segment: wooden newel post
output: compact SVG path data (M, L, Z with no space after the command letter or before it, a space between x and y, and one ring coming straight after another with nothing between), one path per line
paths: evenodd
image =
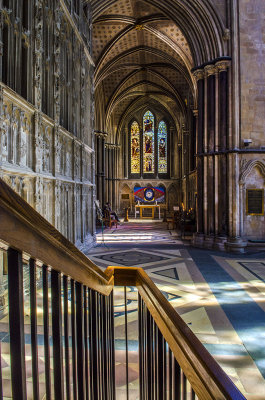
M128 215L128 208L125 208L125 211L124 222L129 222Z

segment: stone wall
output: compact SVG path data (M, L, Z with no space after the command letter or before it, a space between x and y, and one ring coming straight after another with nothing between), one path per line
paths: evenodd
M1 26L1 35L9 43L4 43L2 61L2 81L0 85L0 177L6 182L65 236L81 248L89 247L94 240L95 157L94 153L93 112L93 87L92 83L93 63L89 53L90 49L89 22L83 12L81 2L48 1L30 1L26 23L20 7L16 7L16 2L11 0L2 13ZM26 68L22 69L22 49L25 44L25 34L27 41L27 53ZM24 92L18 82L24 79L28 82ZM4 61L6 48L14 56Z
M253 141L249 148L258 148L265 145L264 143L265 127L264 123L265 115L265 53L264 30L264 26L265 4L264 0L240 0L239 5L240 52L241 93L241 131L242 139L250 138Z

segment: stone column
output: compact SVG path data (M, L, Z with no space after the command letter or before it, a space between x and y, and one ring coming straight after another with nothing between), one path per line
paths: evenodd
M105 141L105 202L108 201L109 197L109 155L108 146Z
M115 191L115 187L116 169L116 150L114 144L112 147L112 201L111 199L112 208L115 209L116 203Z
M96 142L95 144L96 150L96 181L97 195L97 199L100 200L101 194L100 177L99 178L100 166L100 157L101 159L100 150L100 138L97 134L96 138ZM101 202L100 205L102 206Z
M207 154L207 162L205 159L205 165L206 167L204 172L206 185L205 190L206 197L205 210L207 214L205 217L206 226L205 247L210 248L213 246L215 229L215 201L214 190L215 186L214 173L214 156L213 154L215 150L215 134L216 118L215 114L216 110L215 85L215 76L216 68L212 64L205 67L206 90L205 96L207 110L206 114L205 139L206 142L204 147Z
M228 198L227 193L228 189L227 184L227 154L226 156L228 133L228 89L227 68L230 62L226 61L221 61L216 63L216 68L217 72L216 77L216 100L217 104L216 113L216 142L215 151L218 153L215 157L215 187L216 199L215 203L216 207L215 216L216 216L215 231L216 235L214 247L219 250L223 250L225 249L224 245L227 239L228 229Z
M204 196L203 189L204 177L203 179L204 171L203 155L204 129L204 70L197 70L194 74L197 80L198 96L197 126L196 129L196 148L197 184L197 208L196 212L197 218L197 232L194 238L194 244L199 247L202 247L204 238L204 215L203 206L204 202L203 198Z
M113 172L112 155L112 150L110 144L108 149L109 155L108 160L109 158L109 179L108 183L109 189L108 191L109 195L108 201L111 202L112 202L112 176Z
M105 189L105 137L104 135L101 139L101 177L101 187L102 187L101 192L102 194L101 201L102 207L105 203L106 196Z

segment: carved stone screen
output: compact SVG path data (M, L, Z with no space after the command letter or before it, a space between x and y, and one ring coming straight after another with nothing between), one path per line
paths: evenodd
M247 214L252 215L263 215L264 213L264 189L248 189L247 192L246 200L247 204Z

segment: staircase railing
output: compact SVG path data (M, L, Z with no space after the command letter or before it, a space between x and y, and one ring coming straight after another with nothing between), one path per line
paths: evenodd
M138 309L139 396L141 400L157 399L161 400L172 399L245 399L242 395L141 268L130 268L110 267L104 272L92 262L0 179L0 329L1 351L0 398L11 398L16 400L33 399L47 399L114 400L116 396L115 377L115 349L114 286L124 286L124 304L126 370L125 391L124 399L130 399L128 345L128 333L127 286L134 287L138 290Z

